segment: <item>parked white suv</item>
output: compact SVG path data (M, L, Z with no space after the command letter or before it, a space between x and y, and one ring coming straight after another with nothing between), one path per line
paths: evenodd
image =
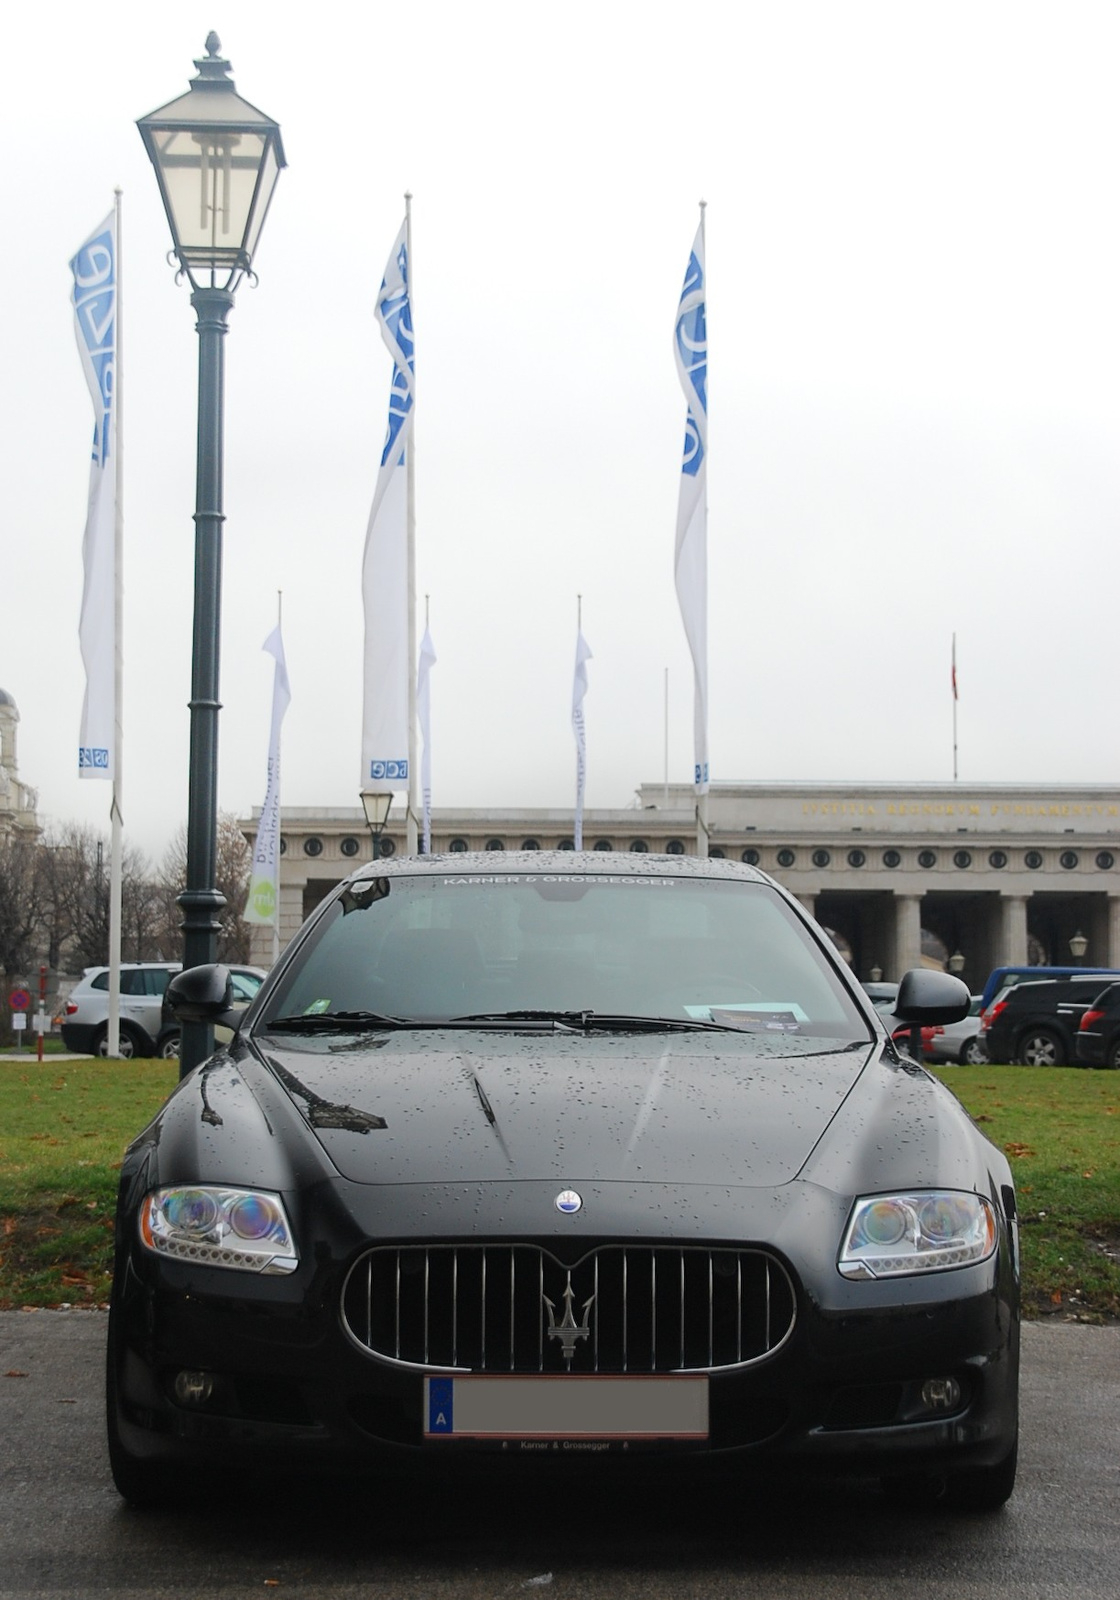
M122 963L120 971L120 1056L178 1055L179 1036L177 1024L163 1016L163 999L169 980L182 966L177 963ZM61 1032L64 1046L69 1051L99 1055L107 1054L109 998L109 967L87 967L66 1002ZM249 1004L266 974L255 967L234 966L230 968L238 1004Z

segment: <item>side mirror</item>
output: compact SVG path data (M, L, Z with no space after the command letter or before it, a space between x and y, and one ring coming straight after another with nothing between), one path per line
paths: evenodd
M951 974L931 969L912 969L903 975L894 1009L897 1021L926 1025L941 1024L959 1021L967 1016L971 1005L971 994L965 983Z
M165 997L168 1009L178 1022L221 1023L225 1013L232 1009L234 1000L231 976L228 968L220 963L195 967L176 974L168 985Z

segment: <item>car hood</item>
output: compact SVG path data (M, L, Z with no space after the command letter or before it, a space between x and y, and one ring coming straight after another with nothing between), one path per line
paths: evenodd
M742 1038L732 1034L578 1035L419 1031L341 1039L256 1037L253 1043L339 1171L349 1180L380 1184L508 1181L513 1178L775 1186L794 1179L877 1046L843 1047L825 1040Z

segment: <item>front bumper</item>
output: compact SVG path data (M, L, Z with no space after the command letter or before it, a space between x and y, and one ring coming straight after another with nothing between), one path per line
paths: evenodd
M755 1366L710 1374L710 1438L702 1443L601 1440L592 1449L559 1441L544 1450L514 1441L425 1440L423 1430L424 1372L393 1365L356 1348L343 1329L338 1309L343 1267L325 1250L290 1279L263 1278L157 1260L136 1245L118 1265L111 1344L118 1439L130 1455L142 1459L201 1463L235 1457L298 1469L316 1462L369 1470L437 1470L490 1457L548 1459L695 1455L770 1468L780 1465L857 1473L991 1465L1004 1457L1014 1441L1017 1420L1018 1324L1007 1251L980 1265L942 1274L913 1301L914 1280L841 1286L842 1305L825 1306L800 1283L797 1323L787 1343ZM955 1378L961 1402L944 1415L921 1401L924 1381ZM176 1374L201 1371L212 1377L212 1392L202 1404L185 1404L175 1396Z

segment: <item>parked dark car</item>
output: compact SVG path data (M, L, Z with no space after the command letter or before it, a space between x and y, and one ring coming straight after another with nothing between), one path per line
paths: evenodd
M1085 973L1077 976L1018 984L1002 993L981 1019L990 1062L1039 1066L1062 1066L1076 1060L1075 1041L1081 1017L1101 991L1102 979L1098 973Z
M1087 1065L1104 1066L1114 1069L1120 1068L1120 983L1113 983L1096 996L1089 1007L1081 1016L1075 1042L1077 1060Z
M108 1339L108 1450L117 1487L128 1500L175 1506L180 1495L284 1466L306 1475L335 1464L375 1478L559 1470L629 1482L644 1468L766 1473L812 1469L879 1475L889 1492L977 1511L1001 1505L1015 1482L1019 1338L1017 1221L1010 1165L933 1075L898 1052L833 944L787 891L752 868L722 859L515 852L373 861L331 893L286 951L246 1013L235 1012L226 968L206 966L177 975L168 992L180 1021L225 1022L234 1038L188 1076L124 1155ZM956 1020L968 1009L968 989L948 973L916 970L902 979L895 1013L920 1025Z
M1026 982L1032 982L1052 978L1072 977L1087 974L1100 974L1102 983L1109 977L1120 978L1120 973L1116 969L1080 966L1002 966L992 970L985 983L981 996L981 1010L987 1009L994 1001L1001 990Z

